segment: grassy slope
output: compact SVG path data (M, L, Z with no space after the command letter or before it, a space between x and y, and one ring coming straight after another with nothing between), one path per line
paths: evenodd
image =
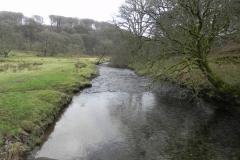
M72 93L77 91L84 86L89 86L90 84L89 80L92 76L97 74L95 66L96 59L87 58L73 59L74 60L66 59L32 57L20 56L22 57L14 56L6 58L0 56L0 133L0 151L7 139L12 141L12 143L19 142L23 145L25 143L26 147L24 149L31 147L40 141L39 137L42 132L47 126L48 124L52 122L54 118L64 105L68 103L71 99ZM28 142L26 144L26 138ZM1 151L0 156L1 158Z
M240 87L240 43L235 43L237 44L232 44L222 47L214 48L209 55L208 59L209 59L210 63L209 64L213 71L222 77L224 81L228 82L231 85L236 85ZM186 86L190 88L197 87L198 90L207 89L208 91L208 89L213 87L210 83L203 75L200 70L196 69L190 74L186 74L176 79L173 74L169 74L169 79L171 79L175 82ZM164 67L173 65L176 61L174 58L169 61L164 61L154 65L149 69L151 70L146 69L148 64L144 63L136 63L131 65L130 67L134 69L138 74L143 75L155 75L161 73L161 68L165 68ZM213 93L208 92L208 96L214 96Z
M232 85L235 85L240 86L240 43L230 43L226 45L221 47L217 47L213 49L208 57L210 60L214 59L218 61L210 64L212 69L217 73L227 82Z

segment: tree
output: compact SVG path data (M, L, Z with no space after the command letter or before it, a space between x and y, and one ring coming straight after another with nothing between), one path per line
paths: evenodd
M16 43L16 41L14 31L10 25L6 24L0 24L0 54L3 54L6 58L10 52L14 47Z
M61 22L63 18L62 16L53 15L49 15L50 23L51 21L51 26L55 26L59 27L61 24Z
M80 20L77 18L67 17L56 15L49 15L49 18L51 22L51 26L62 27L73 27L77 25L78 25Z
M124 28L126 28L133 34L138 33L136 37L144 35L145 37L138 40L138 43L134 42L136 48L134 48L135 54L143 53L143 49L148 48L149 45L158 45L158 53L152 54L146 51L144 56L151 65L164 61L169 61L174 57L177 59L174 64L166 66L162 70L161 74L157 74L153 79L169 80L167 75L174 75L176 76L171 76L173 80L185 74L194 74L196 71L195 67L200 70L204 77L208 79L209 81L219 94L225 97L231 98L240 96L240 90L237 86L233 86L224 81L220 76L213 72L209 65L208 55L212 46L213 41L222 35L230 34L235 32L236 18L236 14L232 8L234 5L234 0L126 0L126 4L120 8L120 13L121 21L116 24L120 27L124 24ZM147 20L140 21L143 14ZM141 30L141 25L147 27ZM129 21L129 15L130 14L131 18Z
M133 63L133 57L135 58L132 54L132 47L134 47L129 44L129 39L125 39L125 37L129 37L128 35L124 35L124 37L122 36L123 34L122 32L121 34L117 32L114 34L117 35L115 39L113 39L113 45L114 51L111 55L111 61L110 65L115 67L124 68L128 67L129 64ZM129 33L124 33L127 34Z
M96 39L96 37L90 34L83 34L81 35L85 45L86 52L90 54L94 53L93 52L93 49L97 42Z
M94 54L98 55L99 57L97 64L99 64L101 60L102 60L104 56L111 56L111 58L116 51L117 46L120 46L120 42L115 39L120 36L116 34L118 33L113 24L111 24L104 22L95 22L95 30L92 34L96 39L97 42L95 46L94 47Z
M69 47L70 47L70 52L72 52L74 54L83 53L85 50L85 46L82 38L81 35L77 34L74 34L70 36L70 40L71 40Z
M62 53L66 54L70 52L70 47L69 47L71 43L70 35L66 32L62 31L60 34L64 39L64 40L62 48Z
M76 32L76 33L81 34L89 34L89 28L86 27L86 26L79 24L81 25L78 25L74 26L74 28Z
M80 24L81 24L85 26L91 30L93 29L93 25L95 24L95 21L91 19L82 19L80 20Z
M147 10L149 6L149 0L125 0L125 4L121 5L119 9L119 13L114 20L114 22L118 29L120 36L126 40L121 40L125 46L125 48L123 44L123 50L129 51L129 54L124 53L126 54L121 53L121 56L119 57L115 55L116 58L120 58L122 60L121 62L121 66L126 66L123 63L124 59L127 63L131 63L133 59L129 57L131 56L135 56L134 59L138 58L140 55L143 60L145 58L142 56L143 50L143 42L145 38L149 33L152 29L153 25L152 19L149 15L145 10ZM133 53L138 53L138 57L137 55Z
M38 25L43 25L44 24L44 20L43 17L42 17L38 15L33 15L32 18Z
M29 49L32 50L33 48L33 44L37 39L37 34L41 31L43 30L43 25L42 27L43 19L43 18L39 16L36 15L31 18L25 17L23 20L23 24L24 25L20 26L22 32L24 36L27 40L29 44Z
M78 25L79 21L79 19L77 18L67 17L69 18L65 18L65 22L64 25L68 26L73 28L74 26Z
M12 27L14 26L18 26L22 25L22 21L24 17L22 13L18 13L5 11L1 11L0 14L0 23L5 23L11 25Z
M121 6L120 5L119 11L120 15L117 16L115 22L117 25L123 29L127 29L128 30L133 34L139 36L143 36L147 31L150 27L151 24L150 21L151 20L149 16L145 11L147 8L145 7L148 7L148 0L127 0L124 2L126 3Z
M105 56L108 54L108 55L112 54L110 53L113 52L113 44L111 40L102 40L102 41L98 43L98 45L94 48L96 51L95 53L100 56L98 61L97 63L98 65L103 58Z
M48 53L51 56L53 56L59 53L60 51L60 54L63 50L64 38L60 35L58 33L52 32L47 29L38 34L40 42L41 42L40 50L41 50L43 56L47 56Z

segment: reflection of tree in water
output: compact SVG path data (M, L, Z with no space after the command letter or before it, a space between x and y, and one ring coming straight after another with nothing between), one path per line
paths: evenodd
M163 129L169 136L168 142L164 144L164 150L162 151L163 155L169 154L173 159L236 159L240 157L240 129L239 125L238 125L240 121L239 116L240 112L236 110L231 111L231 109L227 110L215 110L212 108L226 108L226 106L221 106L221 104L205 104L199 105L198 102L196 103L187 99L180 99L176 96L165 94L158 94L162 96L156 98L159 105L155 111L152 113L156 115L155 120L163 124L164 128ZM162 113L160 117L157 117L156 110L161 110ZM167 92L173 94L171 90ZM175 101L173 97L176 97Z
M197 127L189 132L186 137L182 136L172 136L170 141L166 145L164 151L170 155L174 159L202 159L211 159L215 160L232 159L238 159L240 156L240 129L238 125L240 121L239 116L239 112L234 113L234 112L226 111L215 111L209 119L205 119L201 118L203 116L198 116L198 121L202 124ZM195 112L197 114L203 114L205 113Z
M119 128L120 134L123 138L123 141L104 145L92 153L88 156L90 159L99 156L105 159L110 159L114 156L114 159L233 159L239 157L239 148L240 130L238 126L239 122L237 115L227 112L216 112L208 106L201 106L191 103L185 103L189 101L174 99L165 99L165 96L159 96L149 93L138 93L134 94L122 93L117 96L119 98L113 100L114 105L110 103L108 107L112 122ZM143 99L145 94L151 94L148 98ZM146 102L149 97L151 100L152 104ZM147 107L143 105L149 105Z
M112 90L107 106L112 124L118 129L121 138L111 143L102 144L99 148L89 151L87 159L131 159L133 160L146 159L230 159L239 156L239 146L240 133L238 125L240 120L237 115L229 112L225 112L215 111L209 104L201 105L193 100L189 101L190 96L188 92L175 85L166 84L162 85L160 89L152 88L158 93L152 93L144 92L142 85L148 83L141 83L146 80L129 73L125 70L110 72L107 89L103 90L106 79L98 77L98 82L102 82L98 90L103 91ZM218 104L213 106L220 106Z
M163 156L174 159L235 159L240 156L240 140L240 129L238 125L240 121L239 116L239 112L221 111L216 111L209 106L211 105L199 105L192 103L188 103L187 104L188 100L180 100L182 105L179 105L179 100L170 99L164 99L168 96L162 96L165 98L160 97L156 98L158 101L159 106L154 110L150 119L154 117L156 122L160 122L163 127L162 131L166 132L169 137L164 145L164 148L161 152ZM160 112L158 114L156 110Z

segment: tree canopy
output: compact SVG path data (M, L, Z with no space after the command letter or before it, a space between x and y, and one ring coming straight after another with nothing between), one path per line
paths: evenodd
M59 15L49 15L49 17L51 24L49 25L44 24L44 18L38 15L34 15L31 17L26 17L21 13L3 11L0 12L1 42L1 54L7 56L9 52L13 49L17 49L35 51L39 52L39 56L54 56L58 54L67 54L71 55L76 54L97 54L101 52L96 51L99 44L103 41L107 40L111 41L111 37L105 38L103 30L107 30L111 25L111 24L104 22L98 22L94 20L90 19L82 19L70 17L66 17Z
M115 20L115 24L120 28L127 30L130 34L122 34L128 42L131 52L138 56L140 56L144 63L149 63L150 69L155 63L163 70L154 76L154 80L167 80L174 81L179 77L189 74L191 75L188 81L194 88L194 82L193 75L199 70L202 74L212 85L219 94L224 97L232 98L240 96L240 91L239 87L230 85L210 68L208 56L215 40L219 39L223 36L233 34L239 31L239 10L235 7L238 1L234 0L126 0L119 10L119 14ZM171 61L170 65L163 66L166 62L163 61Z

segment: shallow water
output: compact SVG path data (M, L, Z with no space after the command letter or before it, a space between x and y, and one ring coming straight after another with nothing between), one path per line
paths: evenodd
M37 159L81 160L123 160L156 159L160 160L169 159L230 159L239 158L240 152L240 125L239 115L235 112L216 112L210 104L198 104L188 99L188 93L176 86L165 84L159 89L149 89L149 80L145 77L136 76L133 71L126 69L119 69L108 67L104 64L98 66L101 75L93 80L91 88L85 89L73 98L72 102L54 125L46 133L45 137L46 141L43 143L35 157Z

